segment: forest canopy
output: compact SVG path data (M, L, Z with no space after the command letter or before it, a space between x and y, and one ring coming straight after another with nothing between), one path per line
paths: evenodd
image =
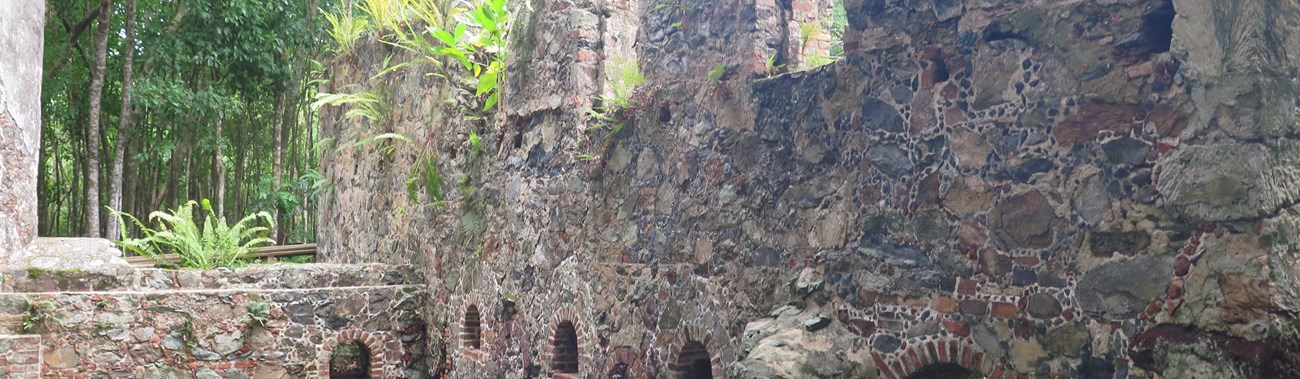
M310 106L322 70L319 62L329 54L323 12L336 12L346 4L316 0L173 0L137 2L133 0L70 0L50 2L47 11L42 139L38 197L41 235L118 237L116 221L107 208L142 215L198 199L210 199L218 214L236 217L262 211L274 213L277 242L314 240L315 198L322 185L312 146L319 139L316 118Z

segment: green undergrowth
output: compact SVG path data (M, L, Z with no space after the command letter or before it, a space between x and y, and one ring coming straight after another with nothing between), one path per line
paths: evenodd
M275 222L268 212L255 212L230 225L224 216L217 215L206 198L200 202L191 201L170 211L157 211L150 214L149 219L155 223L157 229L151 228L134 216L109 208L110 213L119 218L123 239L115 242L120 246L130 252L150 258L161 265L165 265L164 255L170 253L179 256L181 267L207 269L242 266L245 255L255 251L258 247L274 244L274 240L266 236ZM138 238L129 237L126 220L130 220L144 235ZM202 218L196 218L195 206L201 206Z

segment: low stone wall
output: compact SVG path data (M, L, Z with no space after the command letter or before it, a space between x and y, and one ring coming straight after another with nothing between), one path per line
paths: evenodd
M422 377L429 372L427 326L420 314L427 296L423 279L412 268L377 265L333 265L309 264L258 266L233 270L178 270L115 268L98 271L49 271L33 269L7 272L0 295L0 329L22 336L0 338L0 348L14 338L25 338L28 342L14 344L13 351L0 349L1 366L7 373L20 373L36 362L43 377L80 377L93 374L119 377L276 378L329 378L331 357L337 346L356 342L369 360L368 372L372 378ZM23 346L40 346L37 361L23 356Z

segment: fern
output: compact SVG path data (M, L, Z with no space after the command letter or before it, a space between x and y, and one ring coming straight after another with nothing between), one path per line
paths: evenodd
M314 109L318 109L324 106L339 106L346 105L350 108L344 113L344 118L363 118L376 123L382 123L388 121L388 100L375 91L362 91L353 93L317 93L315 100L310 106Z
M162 261L162 254L170 252L180 257L181 265L185 267L208 269L239 266L244 256L260 246L274 244L274 240L265 236L271 229L267 226L253 226L259 219L269 225L274 225L274 220L268 212L258 212L247 216L232 225L228 224L225 218L215 214L208 200L204 199L201 204L202 210L206 212L201 224L196 220L193 208L201 203L190 201L168 212L157 211L150 214L149 219L158 224L158 229L149 228L132 215L108 208L120 221L124 216L134 222L144 234L143 238L124 237L116 243L132 252L149 257L158 262ZM123 237L127 234L123 225Z
M325 13L325 17L331 26L326 32L335 42L335 52L340 55L345 55L350 53L355 49L357 42L370 26L366 20L354 17L349 14L336 15L329 13Z

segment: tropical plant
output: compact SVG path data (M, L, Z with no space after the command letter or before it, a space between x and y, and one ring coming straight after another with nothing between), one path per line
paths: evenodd
M388 100L377 91L359 91L351 93L318 93L315 98L316 101L311 104L312 109L318 109L326 105L333 106L348 105L349 109L344 113L344 118L363 118L376 123L383 123L389 120L388 112L390 105Z
M351 53L355 48L357 42L360 38L369 28L369 24L365 19L354 17L350 14L346 13L338 15L330 13L325 13L325 17L331 27L325 31L334 40L336 54L343 55Z
M123 239L116 242L121 246L131 252L162 262L164 254L169 252L178 255L182 266L191 268L208 269L240 266L245 255L256 250L260 246L274 244L274 240L265 235L275 223L270 213L264 211L250 214L232 225L228 225L225 217L216 215L208 200L203 199L200 206L207 213L200 224L195 218L193 207L201 203L191 201L168 212L157 211L150 214L149 218L158 224L158 229L149 228L134 216L108 208L116 217L130 219L144 234L143 238L127 238L126 221L121 221ZM260 220L265 221L268 226L252 226Z

